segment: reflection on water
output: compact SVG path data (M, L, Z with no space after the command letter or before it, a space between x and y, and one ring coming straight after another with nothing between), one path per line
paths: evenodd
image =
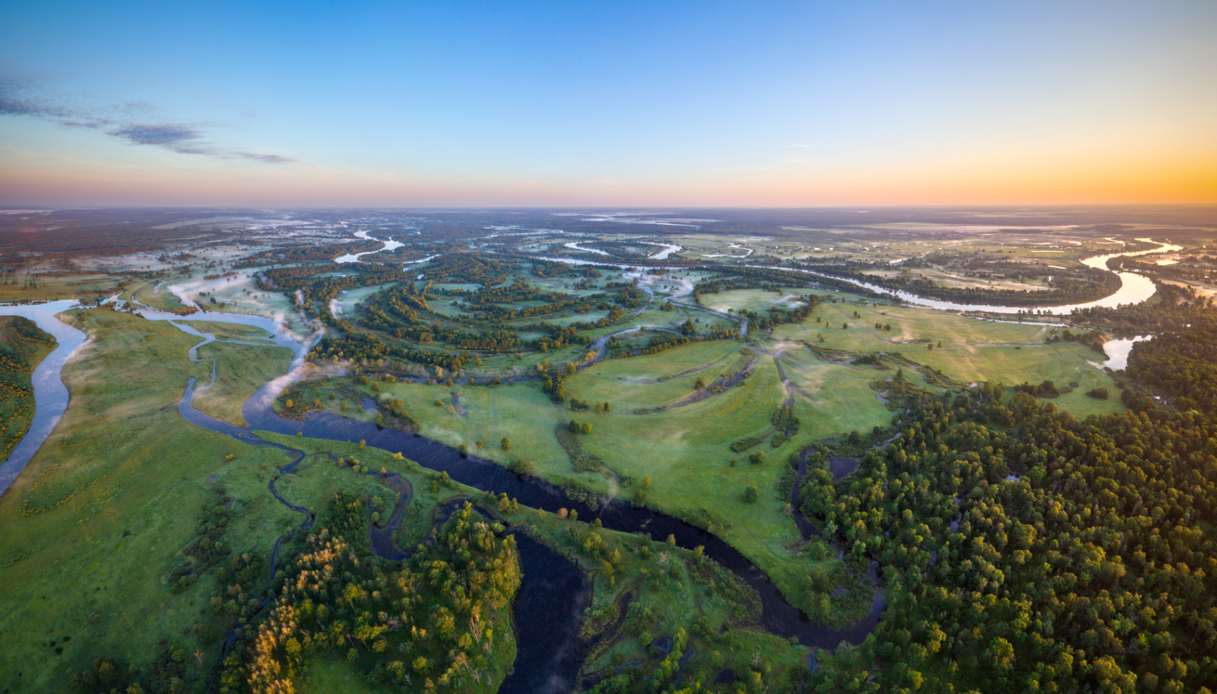
M35 322L40 329L57 339L57 345L35 369L32 375L35 399L35 413L30 428L5 461L0 466L0 496L7 490L49 436L65 412L69 401L69 393L61 378L62 367L86 340L85 333L60 321L55 314L78 306L75 300L62 300L45 303L11 306L0 306L0 315L22 316Z
M978 312L1013 315L1026 313L1056 315L1068 315L1076 310L1092 308L1113 308L1124 305L1139 304L1152 297L1157 288L1152 280L1145 276L1129 272L1116 272L1121 281L1121 287L1111 295L1095 301L1065 305L1011 306L961 303L925 297L903 290L888 288L870 282L799 268L765 265L747 265L754 268L793 271L847 283L875 293L899 299L908 304L940 310L963 312ZM1141 251L1118 253L1094 256L1082 260L1083 265L1093 268L1107 270L1108 261L1117 257L1131 257L1179 251L1183 247L1168 243L1160 243L1158 247ZM1151 239L1143 238L1138 241L1156 243Z
M1089 362L1097 367L1111 369L1117 371L1122 370L1127 367L1129 357L1135 344L1152 339L1153 335L1142 335L1129 338L1123 338L1107 340L1103 345L1103 350L1108 358L1103 362Z

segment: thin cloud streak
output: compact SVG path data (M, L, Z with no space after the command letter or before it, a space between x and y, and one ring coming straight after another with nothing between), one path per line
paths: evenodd
M275 165L293 163L295 159L277 154L224 149L206 142L204 131L194 126L169 122L154 123L140 122L119 122L112 118L85 113L54 104L14 96L0 92L0 116L27 117L49 121L67 127L97 130L131 144L158 147L180 154L198 155L226 159L242 159Z

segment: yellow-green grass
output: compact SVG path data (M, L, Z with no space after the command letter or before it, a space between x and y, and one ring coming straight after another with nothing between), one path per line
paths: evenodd
M756 466L728 447L732 441L769 432L773 414L787 398L772 357L758 353L753 372L742 384L693 404L648 414L634 414L629 402L647 406L672 402L693 391L694 374L655 384L623 383L621 376L655 377L674 374L707 363L720 374L740 365L739 343L725 341L685 345L656 355L604 361L567 380L570 396L590 402L609 401L614 405L610 413L578 412L553 404L534 382L499 386L459 386L461 409L451 405L451 387L419 384L380 384L381 398L399 398L420 423L424 435L505 463L520 459L532 461L538 474L555 481L575 481L595 491L635 497L644 477L651 477L651 487L642 502L715 531L768 572L793 601L802 601L806 562L792 553L800 538L777 487L789 457L814 438L869 429L890 422L891 415L867 386L879 373L872 369L828 365L811 395L797 401L798 413L807 420L799 435L775 449L765 442L753 450L764 450L767 460ZM553 432L572 418L592 424L592 433L577 436L584 451L597 456L630 487L624 489L599 474L575 471ZM744 502L744 489L754 483L760 493L757 503ZM504 452L498 442L509 437L512 449ZM659 397L646 394L653 388Z
M753 449L764 451L766 460L757 466L746 460L750 451L735 453L728 446L734 440L763 435L771 429L771 417L787 397L772 359L761 358L744 383L699 402L653 414L636 415L616 410L611 414L581 416L592 424L592 434L579 436L584 451L600 456L616 473L635 481L635 490L644 476L652 479L646 503L710 529L748 556L772 577L792 600L802 600L800 584L805 573L804 560L792 559L792 547L800 540L786 508L787 500L776 492L789 457L812 439L805 431L775 449L765 442ZM846 433L854 428L868 429L888 422L891 414L882 409L872 420L858 416L809 422L819 435ZM755 504L744 501L744 489L754 484L760 493ZM570 387L574 397L582 397L577 381Z
M170 638L190 652L201 648L208 664L215 662L222 633L208 619L212 579L201 580L182 593L173 593L166 578L195 531L198 516L214 485L223 484L236 501L238 521L229 528L229 541L235 550L267 554L276 535L298 523L298 517L274 501L264 487L275 466L287 462L287 455L273 449L252 447L184 423L175 409L191 367L185 352L197 340L168 325L104 309L70 313L67 318L89 334L92 342L64 369L63 376L73 399L60 425L0 502L0 560L5 586L0 593L0 633L5 634L5 648L0 650L0 687L14 691L66 691L71 675L87 667L95 656L106 655L141 665L155 657L159 639ZM200 634L192 626L210 623Z
M592 599L585 627L603 627L625 592L634 596L622 633L613 647L597 651L597 659L588 668L599 669L610 662L612 654L631 659L647 657L639 635L670 636L681 626L693 635L699 619L710 626L710 639L696 641L689 667L711 676L724 666L744 672L754 651L762 649L774 656L775 676L780 681L800 669L807 649L755 628L756 613L748 607L747 589L732 574L689 551L638 535L593 528L586 518L576 521L526 507L503 507L492 496L450 481L437 482L438 475L409 460L398 460L383 451L346 443L264 434L267 438L309 453L299 475L283 477L277 486L290 501L319 509L334 489L359 486L359 493L379 497L387 512L394 501L373 478L327 462L335 457L354 458L374 473L384 469L401 475L411 482L414 494L396 538L398 545L406 549L423 540L432 525L432 513L438 505L454 497L466 497L481 503L491 514L543 541L579 565L591 581ZM367 685L358 670L332 654L323 654L310 662L298 684L303 691L364 691ZM495 671L486 679L487 691L495 691L515 658L514 638L496 640ZM604 550L589 551L584 542L594 533L604 540ZM603 558L617 549L620 559L611 572L606 571ZM510 634L508 624L495 624L496 634Z
M742 673L748 669L753 652L764 651L773 665L773 681L781 683L804 666L807 649L756 627L758 600L738 577L697 553L638 535L593 528L585 522L569 520L527 508L510 511L498 510L498 515L551 545L580 566L592 582L592 598L583 623L583 636L597 643L584 665L584 673L610 672L615 662L649 663L643 669L652 671L658 659L647 651L651 639L671 636L681 627L690 635L690 657L684 672L697 672L706 682L725 666ZM625 607L624 619L614 641L606 632ZM589 551L587 541L592 534L604 539L604 550ZM611 569L605 568L604 556L619 557ZM708 627L703 635L697 625Z
M610 402L613 408L623 411L658 406L674 402L693 393L698 378L709 384L719 377L741 370L756 354L745 353L738 342L727 340L695 343L646 356L610 359L580 373L570 380L570 386L580 399L591 403Z
M382 688L368 681L365 675L350 662L334 654L327 654L322 657L314 657L305 665L303 673L295 684L297 690L303 694L331 694L335 692L342 692L350 694L369 694L382 691Z
M614 325L585 331L585 335L594 338L617 332L624 329L638 326L651 327L675 327L689 320L693 321L698 332L704 333L716 326L733 326L735 322L701 311L685 308L677 305L670 310L663 310L657 307L647 309L635 316Z
M214 342L200 348L198 352L199 360L195 366L194 371L199 384L195 390L194 404L200 411L228 422L244 426L242 406L260 385L287 372L293 355L287 348L272 346L255 346ZM213 384L210 380L213 363L215 367L216 378Z
M273 342L273 336L259 327L232 323L223 323L211 321L193 321L187 316L183 322L200 331L214 335L218 340L232 339L237 340Z
M33 280L33 284L27 284L25 273L18 273L14 283L0 283L0 302L31 301L38 301L50 299L69 299L90 300L106 296L115 292L120 283L119 279L112 276L98 273L51 273L43 274L35 273L28 277Z
M698 300L702 305L718 311L736 311L747 310L763 314L772 308L791 308L802 303L798 298L810 292L804 288L783 288L779 291L767 289L739 289L702 295Z
M305 452L306 457L296 473L281 477L275 486L287 500L322 513L336 491L373 499L386 520L397 502L397 494L381 483L380 471L395 473L408 480L413 488L410 501L394 539L398 546L408 551L427 539L433 524L433 514L439 504L455 497L470 497L492 505L494 500L477 490L449 481L440 481L440 474L425 469L410 460L396 458L388 452L373 448L363 448L356 444L274 434L263 432L262 437ZM309 662L300 685L303 691L362 691L368 686L360 671L339 659L340 653L320 653ZM484 673L485 692L494 692L508 673L515 658L516 647L508 610L494 615L491 625L496 635L490 672ZM360 473L349 466L339 464L340 459L354 459L367 469ZM345 686L356 680L362 682L349 689ZM359 543L363 538L349 538Z
M169 311L180 308L184 308L184 304L168 290L163 282L148 280L139 280L126 285L122 297L125 301L138 302L154 309Z
M800 431L816 439L852 431L865 433L874 427L886 425L893 416L872 387L873 382L891 377L893 372L885 372L869 366L841 364L823 361L806 349L786 349L779 357L785 374L794 387L794 410L800 421ZM907 374L911 381L917 374Z
M564 451L553 435L555 427L566 423L571 416L565 407L555 404L534 382L491 386L453 386L408 383L380 384L381 399L399 399L405 403L408 411L420 424L420 434L453 446L466 446L470 452L506 464L520 459L534 463L539 473L551 478L579 477L586 484L602 489L604 480L596 474L574 474ZM452 404L452 392L459 393L460 409ZM500 445L503 438L509 439L510 447L506 450Z
M799 324L781 325L773 331L774 340L803 341L815 346L858 354L893 353L938 370L950 378L964 384L983 381L1013 385L1050 380L1063 389L1076 382L1077 387L1052 402L1079 417L1122 410L1119 399L1097 400L1084 394L1090 389L1103 387L1114 393L1116 389L1111 376L1089 362L1102 361L1102 356L1081 344L1069 342L1046 343L1052 327L979 320L941 311L857 302L822 303L810 318ZM875 323L891 324L891 331L875 329Z

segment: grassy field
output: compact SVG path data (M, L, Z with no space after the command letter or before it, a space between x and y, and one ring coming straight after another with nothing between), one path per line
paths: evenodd
M766 682L774 691L786 690L790 676L803 669L808 649L754 627L760 609L756 597L736 576L692 551L657 542L641 536L595 528L584 522L561 519L553 515L525 508L499 514L507 521L527 528L529 532L577 563L592 580L592 599L584 619L582 636L594 644L584 665L584 674L592 679L635 670L653 673L660 658L649 648L655 639L671 638L679 628L689 633L688 655L681 672L706 684L722 669L747 674L754 653L764 652L775 666Z
M129 283L124 288L121 298L130 302L139 302L154 309L170 311L184 307L183 303L167 289L162 281L141 280Z
M222 323L210 321L183 321L202 332L213 334L219 341L227 339L249 341L258 341L273 344L273 336L260 328L254 326L230 323Z
M39 301L50 299L76 299L84 301L105 297L117 291L121 280L113 276L94 273L50 273L32 275L32 282L27 283L24 275L20 275L14 283L0 283L0 302Z
M738 341L693 343L654 355L604 361L568 379L568 390L573 399L612 403L611 412L573 412L552 402L535 382L491 387L377 383L380 399L399 399L420 423L422 434L506 464L519 459L531 461L537 473L555 482L574 482L599 493L627 496L713 530L754 560L797 602L812 598L803 591L808 560L798 555L799 538L778 486L790 455L814 439L884 425L892 418L868 384L882 375L871 368L820 364L814 377L808 364L805 387L795 398L796 411L803 423L798 435L775 448L764 442L755 448L764 452L765 462L751 465L748 452L732 452L730 442L771 431L771 416L788 397L771 354L742 352ZM695 403L646 414L635 414L635 409L674 404L692 393L699 375L709 384L718 375L734 373L755 359L752 374L739 385ZM599 458L608 473L576 469L554 433L572 419L590 423L592 433L575 436L583 452ZM751 485L759 491L756 503L745 502L745 489ZM511 450L502 450L500 439L509 438Z
M214 342L198 349L199 361L193 366L200 385L196 388L194 403L197 409L217 418L239 425L245 425L241 407L260 385L288 371L292 358L291 350L273 345L262 347ZM213 363L215 367L216 378L214 383L209 382Z
M1114 394L1116 390L1111 376L1089 362L1102 362L1103 356L1082 345L1070 342L1045 342L1053 328L978 320L940 311L857 302L824 303L811 318L800 324L779 326L773 334L775 340L804 342L814 346L860 354L881 352L895 354L938 370L961 384L982 381L997 382L1012 385L1028 382L1036 384L1048 379L1063 389L1075 384L1071 391L1055 399L1054 403L1079 417L1122 410L1119 399L1097 400L1084 395L1091 388L1104 387ZM876 329L875 324L891 325L891 331Z
M553 403L535 383L512 384L496 386L456 386L399 383L380 385L383 399L401 399L421 425L421 432L428 437L455 446L465 445L473 453L507 464L517 460L527 460L536 465L540 473L550 477L569 477L572 470L564 452L553 435L554 428L565 423L567 416L565 409ZM604 480L595 475L584 475L584 483L602 487ZM509 439L510 449L504 450L500 444L503 438ZM453 401L453 392L458 393L459 408Z
M856 431L866 433L874 427L885 425L892 415L870 384L892 375L868 366L849 365L827 362L818 358L807 349L784 349L779 358L786 376L793 386L795 411L805 432L815 439Z
M195 530L196 517L215 484L223 484L234 498L241 521L230 528L230 543L239 550L267 553L275 535L299 522L296 516L271 499L264 486L275 465L287 462L284 453L247 446L182 423L175 408L190 368L185 352L195 339L167 325L104 309L66 315L94 341L64 369L64 379L72 394L71 405L55 432L0 502L0 557L5 587L0 593L0 633L5 633L5 648L0 650L0 687L13 691L64 691L71 676L102 654L143 664L155 655L159 639L168 638L214 659L219 635L205 625L205 600L212 587L205 579L183 593L172 593L166 577Z
M188 375L201 366L187 361L186 350L197 340L169 326L105 309L71 313L68 317L94 340L63 373L74 399L56 432L0 502L0 559L6 586L0 597L0 633L7 634L0 656L0 688L6 691L64 691L72 677L101 655L145 667L165 640L197 656L190 659L191 689L202 689L201 679L216 661L226 621L213 617L208 599L217 589L210 574L182 592L173 591L167 577L193 536L199 515L217 484L233 497L234 515L224 537L233 550L267 556L276 537L299 524L300 517L275 501L265 487L278 465L288 462L288 455L273 449L252 447L182 422L175 407ZM416 493L403 526L401 541L407 545L424 539L435 503L461 491L451 485L431 486L432 475L378 450L361 450L356 446L277 437L309 453L296 474L281 479L277 486L288 500L319 510L337 489L375 499L389 509L397 496L378 481L334 464L334 453L357 456L373 470L385 466L411 476ZM264 374L237 370L228 381L234 391L250 392ZM514 658L514 641L503 638L496 681L501 681ZM213 345L218 352L237 349L251 352L231 359L257 361L257 353L283 350ZM325 663L316 676L325 687ZM495 627L510 632L505 621Z
M34 395L31 377L35 368L56 346L55 338L38 328L34 322L19 316L0 316L0 461L6 459L28 430L32 422L35 409Z
M798 298L810 292L805 288L784 288L780 291L765 289L739 289L702 295L699 300L702 305L718 311L737 311L746 310L764 314L771 308L789 309L802 304Z

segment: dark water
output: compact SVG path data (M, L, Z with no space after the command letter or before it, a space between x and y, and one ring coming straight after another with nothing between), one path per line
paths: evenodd
M537 478L517 475L499 464L473 456L463 456L456 448L407 432L378 428L375 424L357 421L330 412L315 412L298 421L281 418L269 407L270 398L256 393L245 405L244 416L252 428L288 435L300 433L308 437L355 443L364 440L367 445L402 454L429 469L446 472L455 481L493 494L505 493L527 506L553 512L563 507L576 510L582 519L599 518L605 527L615 530L645 534L658 541L674 535L677 544L685 548L704 547L705 554L739 576L759 595L762 604L761 625L777 635L794 638L805 645L831 649L843 641L854 644L861 642L879 620L883 605L878 601L867 618L844 629L834 629L814 624L784 598L769 577L739 552L710 532L663 513L614 499L597 510L570 497L561 488Z
M261 439L252 432L257 429L292 436L299 433L312 438L355 443L360 441L389 452L399 452L428 469L446 472L455 481L494 494L505 493L527 506L553 512L563 507L577 511L582 519L599 518L606 528L644 534L661 541L670 535L684 548L704 547L705 554L736 574L758 594L762 608L760 623L766 630L809 646L832 648L843 642L859 644L879 621L884 603L879 590L867 618L842 630L813 624L782 596L769 577L736 550L712 533L662 513L615 499L596 509L568 496L563 489L538 478L518 475L495 462L461 454L457 449L412 433L389 429L326 412L312 412L300 421L283 419L271 409L280 378L264 386L244 403L243 412L249 428L235 426L198 412L190 404L194 383L189 383L179 408L184 420L254 445L271 445L294 455L268 483L268 489L281 503L304 516L298 532L312 526L314 515L310 510L285 500L274 486L280 475L292 473L303 457L303 452ZM516 533L524 577L513 608L517 640L517 662L501 691L510 692L560 692L572 690L587 649L577 636L582 613L589 599L587 580L576 565L555 551L523 533ZM387 559L401 559L406 554L392 542L392 532L387 532L379 545ZM409 498L399 490L399 500L393 514L398 522ZM277 540L270 564L274 576L279 546L291 533ZM296 358L293 368L304 358L304 344L295 343ZM226 322L227 315L209 314L198 319ZM275 325L278 339L289 341L278 329Z
M516 532L515 537L524 578L513 604L513 618L517 647L517 657L512 671L500 688L500 694L550 694L573 691L586 651L586 646L579 637L580 618L590 599L590 583L577 566L548 547L522 532Z

